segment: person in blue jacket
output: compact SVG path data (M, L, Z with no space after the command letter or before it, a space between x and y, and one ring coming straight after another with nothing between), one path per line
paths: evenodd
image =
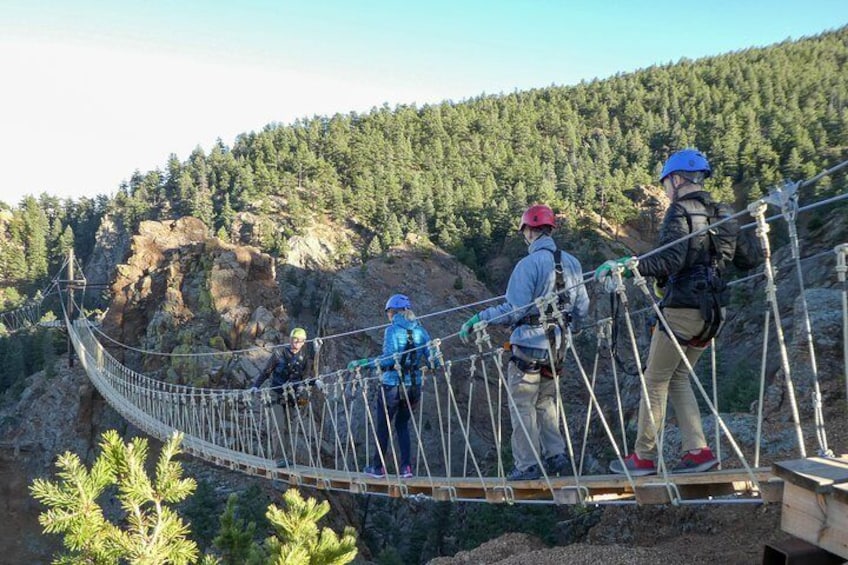
M505 302L476 314L462 325L459 337L466 342L475 325L482 321L495 325L507 325L513 328L510 338L511 357L507 372L508 385L511 397L510 408L512 427L511 442L515 468L506 476L508 480L538 479L542 475L541 462L549 475L564 473L570 466L565 452L565 443L560 429L556 407L557 388L553 374L559 372L563 328L552 322L552 312L547 312L543 321L533 300L556 293L560 298L555 307L567 312L573 327L579 327L579 321L588 314L589 299L583 282L581 265L575 257L558 249L550 234L556 226L556 218L551 208L545 205L533 205L522 214L519 230L528 246L528 255L518 262L509 278ZM561 268L561 275L556 274L557 259Z
M377 397L375 421L379 449L375 453L371 463L364 470L370 477L381 478L386 475L385 463L391 461L387 450L389 442L389 424L393 419L400 452L399 475L404 478L412 477L410 436L408 427L409 421L420 397L421 367L428 363L430 335L413 314L411 300L404 293L390 296L385 306L386 315L391 323L385 330L382 355L377 358L352 361L348 366L349 371L358 367L379 366L382 372L382 385Z

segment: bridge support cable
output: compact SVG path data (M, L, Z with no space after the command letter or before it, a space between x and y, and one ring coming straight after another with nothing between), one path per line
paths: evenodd
M719 407L718 390L717 368L716 347L715 337L711 338L709 347L710 351L711 381L712 386L713 406ZM722 469L723 465L721 453L721 436L719 426L714 426L715 455L718 462L717 469Z
M621 396L621 385L618 370L618 364L616 363L613 339L612 337L614 320L610 318L604 321L600 327L602 328L602 334L609 356L614 388L619 424L624 456L629 455L629 448L627 440L624 409ZM637 358L636 362L641 368L641 364Z
M342 469L352 475L351 467L348 461L347 452L347 445L343 443L339 433L340 426L339 421L339 401L343 399L344 393L344 385L342 379L342 374L340 370L336 375L331 385L329 385L331 392L329 396L325 396L325 405L329 406L328 411L329 416L333 433L334 447L334 468L339 469L338 462L340 456L342 463ZM348 437L353 434L347 434Z
M580 452L580 456L577 465L577 473L582 474L586 456L586 450L587 446L592 414L594 409L594 405L591 401L587 406L583 426L583 435ZM604 332L604 328L599 323L596 339L596 351L593 363L593 367L591 381L589 387L593 390L595 389L596 381L599 367L600 355L603 348ZM622 441L626 444L626 435L622 435Z
M789 399L799 452L802 458L806 457L806 449L800 419L785 339L777 299L774 268L772 264L770 244L768 239L769 227L765 220L766 202L761 199L748 206L749 213L754 217L757 223L756 234L760 241L764 257L764 273L766 277L766 298L774 317L775 330L782 367Z
M492 431L493 444L495 449L497 464L496 469L496 476L503 481L503 486L505 486L506 471L504 466L502 445L503 445L502 407L503 403L502 393L504 380L503 373L503 358L504 350L498 347L494 352L495 365L498 375L495 385L498 391L496 404L493 403L491 391L492 382L489 377L482 351L482 344L478 344L479 355L472 356L472 368L476 366L476 361L480 361L482 377L487 402L489 419ZM473 378L473 370L469 378Z
M817 361L812 332L812 327L805 290L804 275L801 264L800 245L796 221L798 210L797 190L800 184L788 182L782 186L772 189L769 195L764 198L765 201L780 208L789 232L791 253L794 263L797 278L803 321L804 337L808 350L813 389L812 397L815 431L819 446L819 456L832 457L833 453L828 445L822 406L822 399Z
M425 475L433 489L437 488L432 477L431 469L427 454L423 443L422 428L424 409L424 396L423 392L426 381L427 373L426 368L422 368L422 380L417 408L418 414L418 419L416 422L416 414L409 402L406 394L404 395L407 401L407 405L410 412L410 424L412 425L416 443L416 475L420 474L420 465L423 463L425 470ZM434 378L429 380L435 380Z
M580 376L589 396L590 402L590 406L594 408L597 413L600 422L609 441L615 452L616 456L622 461L622 465L627 479L635 491L635 483L627 468L623 463L623 458L614 434L608 422L595 392L594 379L590 380L584 368L573 340L569 336L568 345L568 350L572 354ZM582 469L583 461L581 452L580 469L575 468L575 485L579 491L581 487L580 482L582 475ZM584 433L584 440L581 451L585 452L588 434ZM622 412L622 407L619 396L618 403L620 416ZM626 445L626 435L622 437L622 443ZM588 419L585 426L588 431L589 424ZM572 466L574 466L574 462L572 458Z
M434 399L436 408L436 416L438 424L439 437L441 444L442 454L442 461L444 462L445 476L449 478L452 476L452 470L450 458L450 443L451 439L448 431L446 436L444 417L440 393L439 379L433 378ZM449 370L452 363L451 361L445 361L444 370Z
M835 247L835 251L837 259L836 269L838 281L841 283L841 293L843 328L842 327L843 345L843 375L846 385L846 404L848 404L848 276L845 275L848 273L848 243L844 243Z
M468 385L467 402L465 420L465 429L471 429L471 420L472 408L474 405L472 401L474 392L474 366L473 363L470 367L468 378ZM463 476L467 475L468 469L468 463L470 448L470 442L466 442L466 444L463 456Z
M764 315L763 334L763 345L762 349L757 414L757 425L755 437L755 443L754 466L759 468L762 432L764 415L765 388L770 327L770 321L771 311L767 308Z
M553 376L555 393L555 405L558 421L558 426L562 427L568 453L568 457L575 479L579 482L572 436L562 401L561 375L557 368L556 357L549 340L546 347L550 371ZM546 296L537 298L535 302L539 313L540 323L544 326L550 322L550 317L561 330L561 338L562 343L558 345L560 351L568 351L572 342L571 328L565 319L563 313L557 306L558 296L556 292ZM547 316L549 311L553 312L553 316Z
M446 364L444 367L444 375L450 401L456 415L457 419L466 447L465 453L467 457L469 453L473 466L479 478L483 484L483 475L477 460L471 448L471 440L466 426L463 422L461 412L455 396L452 384L452 375L451 366ZM464 469L463 476L466 476Z

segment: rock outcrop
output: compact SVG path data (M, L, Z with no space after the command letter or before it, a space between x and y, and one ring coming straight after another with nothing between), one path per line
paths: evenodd
M194 218L185 217L178 220L165 222L141 222L138 234L133 237L127 262L118 266L116 278L111 288L113 299L103 321L103 331L118 341L141 349L167 353L208 352L242 349L253 346L279 343L288 318L277 285L273 258L252 247L230 245L208 235L207 227ZM225 378L231 387L242 386L260 370L270 353L260 351L234 360L231 356L173 357L141 356L132 352L115 351L116 355L149 371L161 371L169 381L199 385L222 384L219 379Z

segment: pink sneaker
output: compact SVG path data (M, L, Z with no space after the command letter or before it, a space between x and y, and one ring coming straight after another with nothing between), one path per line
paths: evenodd
M678 464L672 471L676 473L686 473L703 472L708 471L717 466L719 462L715 457L713 453L708 447L704 447L696 452L690 451L684 454Z
M403 478L410 478L414 476L413 469L412 471L411 465L402 465L400 471L400 477Z
M625 474L625 467L631 476L640 476L656 474L656 465L654 461L647 459L642 459L634 452L627 456L624 460L624 466L619 460L612 461L609 467L611 472L618 474Z

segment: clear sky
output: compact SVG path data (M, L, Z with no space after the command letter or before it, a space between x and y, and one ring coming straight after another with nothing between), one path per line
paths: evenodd
M363 111L384 104L423 104L553 85L568 85L686 58L692 59L813 35L848 24L848 0L706 0L686 3L639 0L410 1L172 0L0 0L0 200L15 205L23 195L45 192L64 197L113 193L134 171L163 168L171 152L183 160L198 145L207 150L218 138L231 147L237 134L260 129L269 122L288 123L299 117Z

